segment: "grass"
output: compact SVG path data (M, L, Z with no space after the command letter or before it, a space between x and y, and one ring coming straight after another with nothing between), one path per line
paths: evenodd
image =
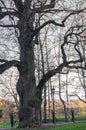
M16 129L12 129L13 130L86 130L86 123L84 122L79 122L81 123L77 122L79 123L72 123L58 124L53 124L55 125L51 124L49 126L49 124L41 126L42 127L36 128L28 128ZM8 130L9 130L9 129L8 128ZM11 129L10 129L10 130L11 130Z
M10 126L10 121L5 121L2 123L0 123L0 128L10 127L11 125ZM15 127L16 126L18 125L18 121L16 119L14 122Z
M56 124L54 125L50 125L45 127L45 126L40 127L42 128L27 129L26 130L86 130L86 123L82 122L84 123L73 123L75 124L71 123L67 123L63 124L62 122L64 118L64 116L58 116L58 118L56 119L58 119ZM10 121L5 121L2 123L0 123L0 128L9 128L10 126ZM80 120L84 120L82 119L86 120L86 115L82 116L81 114L81 116L79 115L77 116L75 116L75 121L78 120L76 121ZM18 120L16 120L14 126L17 126L18 124ZM18 130L20 129L15 129ZM26 129L22 129L24 130Z
M78 121L82 120L86 120L86 115L75 115L75 120ZM65 117L63 116L56 116L57 122L64 122L65 121ZM47 117L47 121L49 121L49 119L52 120L52 116L49 117L51 118ZM69 121L71 121L71 114L69 117ZM42 119L44 119L43 117Z
M77 120L82 119L86 119L86 115L75 115L75 117ZM57 119L65 119L65 117L63 116L56 116ZM52 116L50 116L50 119L52 119ZM41 118L44 119L44 117ZM49 119L49 117L46 118ZM71 118L71 115L70 116Z
M2 123L0 123L0 128L3 127L1 128L5 127L9 127L10 126L10 122L9 121L5 121Z
M86 120L86 115L76 115L75 118L77 120Z

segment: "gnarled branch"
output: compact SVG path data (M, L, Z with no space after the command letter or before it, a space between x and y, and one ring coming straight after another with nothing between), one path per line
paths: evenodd
M5 16L9 15L12 16L10 15L18 17L18 15L17 11L12 12L14 11L6 11L4 12L0 12L0 20L4 18Z
M15 60L9 61L1 59L0 60L1 63L0 68L0 74L1 74L6 70L13 66L17 66L16 67L20 64L20 62Z
M86 11L86 8L85 8L81 10L77 10L73 11L64 18L61 23L58 23L53 20L51 20L47 21L34 30L33 36L34 36L43 28L47 25L50 24L52 24L56 26L65 27L65 23L68 18L72 15L80 13L84 11L85 9ZM65 36L65 38L66 38L66 37Z
M40 30L46 26L46 25L51 24L62 27L65 27L64 23L58 23L53 20L48 20L50 21L47 21L34 30L33 36L34 36L38 33L39 33Z

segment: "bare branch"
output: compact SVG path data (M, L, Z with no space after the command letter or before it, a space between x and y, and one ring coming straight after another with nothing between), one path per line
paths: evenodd
M48 21L47 21L44 23L39 27L35 29L33 36L35 36L40 30L46 26L46 25L51 24L62 27L65 27L64 23L61 24L54 21L55 20L50 20Z
M79 100L83 101L82 102L86 103L86 101L82 99L76 94L74 95L77 96Z
M76 11L74 11L65 17L63 21L62 19L62 23L58 23L53 20L46 21L45 23L44 23L39 27L35 29L33 36L34 36L43 28L47 25L50 24L52 24L56 26L65 27L65 23L68 18L72 15L80 13L84 11L85 9L86 11L86 8L84 8L84 9Z
M20 62L15 60L9 61L1 59L0 60L1 63L0 68L0 74L1 74L6 70L13 66L17 66L21 63Z
M77 61L73 61L65 62L61 64L56 68L47 72L48 73L44 74L39 83L37 87L40 89L41 92L43 88L45 83L52 77L58 73L60 73L64 67L66 67L72 69L80 69L78 68L86 69L85 67L72 65L71 67L70 64L77 64L78 62L81 63L81 60L75 60Z
M18 28L18 26L16 25L4 25L0 24L0 27L8 27L6 28L11 27Z
M72 61L72 63L76 64L75 63L79 63L79 62L82 63L84 59L83 60L82 53L80 52L80 49L78 47L81 41L81 40L79 40L81 38L81 35L80 34L83 34L83 32L85 32L86 28L83 27L86 27L86 25L81 25L81 26L73 26L73 27L70 27L66 33L64 37L64 41L63 44L61 46L62 55L63 55L63 62L67 62L67 58L66 58L67 56L66 55L65 49L64 49L66 45L67 45L73 42L71 42L67 39L73 35L74 35L76 39L76 41L74 42L73 46L74 46L74 50L76 51L79 57L79 59L78 60ZM77 29L78 31L74 32L75 29ZM81 29L80 32L79 29ZM68 63L71 64L71 63ZM82 29L81 29L82 28ZM83 28L84 28L84 29ZM79 32L78 31L79 31ZM79 37L80 37L80 38ZM70 62L71 62L71 61Z
M16 12L10 11L6 11L4 12L0 12L0 20L4 18L5 16L10 15L18 17L18 12L14 11Z
M85 9L86 11L86 8L83 9L74 11L73 11L68 15L66 16L62 22L63 24L68 18L69 17L75 14L78 14L84 11Z
M67 64L63 63L61 64L55 69L49 71L45 74L44 74L39 83L37 87L42 90L44 86L44 85L50 78L56 74L61 72L62 70L66 65Z
M33 11L37 12L41 11L40 12L50 8L54 8L55 4L55 0L51 0L50 4L46 5L45 4L41 6L38 8L34 8Z

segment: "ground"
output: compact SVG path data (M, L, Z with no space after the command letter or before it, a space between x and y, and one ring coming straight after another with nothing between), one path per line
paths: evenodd
M82 122L78 122L72 123L73 122L67 123L61 123L57 124L59 123L54 124L50 123L46 124L42 124L42 126L37 128L24 128L20 129L14 128L0 128L0 130L86 130L86 121Z

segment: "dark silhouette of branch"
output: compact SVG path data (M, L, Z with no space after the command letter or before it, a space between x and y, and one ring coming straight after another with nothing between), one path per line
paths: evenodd
M4 12L0 12L0 20L4 18L5 16L10 15L18 17L18 13L16 11L12 12L14 11L6 11Z
M85 8L81 10L74 11L66 16L62 21L61 23L58 23L53 20L51 20L47 21L34 30L33 36L34 36L43 28L47 25L50 24L52 24L56 26L65 27L65 23L68 18L72 15L80 13L84 11L85 9L86 11L86 8ZM78 27L80 26L75 26ZM64 52L63 51L63 53L64 53ZM64 60L65 60L65 59L64 58Z
M1 8L0 13L0 19L2 19L7 15L12 16L10 15L17 16L18 14L18 12L16 10L12 11L8 11L8 9L3 1L1 0L1 2L4 7L5 10L7 10L3 12L2 9L2 7L0 7Z
M6 27L4 28L8 27L6 28L11 27L18 28L18 26L16 25L4 25L0 24L0 27Z
M1 63L0 68L0 74L1 74L6 70L13 66L17 66L16 67L20 64L20 62L15 60L9 61L1 59L0 60Z
M45 74L44 74L39 82L38 86L37 87L41 89L43 89L44 85L50 78L56 74L61 72L62 70L66 65L67 64L63 63L61 64L55 69L49 71Z
M78 46L80 42L78 36L79 38L82 33L83 35L83 33L86 29L84 28L85 29L81 29L83 26L78 26L74 27L76 26L72 27L66 32L66 33L64 37L64 41L62 45L61 44L61 48L63 59L63 63L61 64L56 68L47 72L48 73L44 74L37 87L41 89L39 90L43 89L45 83L53 76L58 73L61 73L63 68L66 67L70 69L80 69L78 68L85 69L86 71L86 67L84 66L80 66L82 65L77 63L82 63L84 59L83 60L82 53L79 49ZM67 61L67 57L65 47L66 46L70 43L69 40L69 35L71 38L72 33L74 36L75 34L76 40L73 45L75 50L77 53L79 57L77 60L73 60ZM75 32L74 32L75 27L77 29L80 28L80 31L78 29L78 33L77 31Z
M34 37L37 33L39 33L39 31L47 25L50 24L52 24L56 26L65 27L64 23L58 23L53 20L48 20L50 21L47 21L41 25L39 26L41 27L36 28L33 34Z
M62 22L63 23L71 16L75 14L78 14L86 10L86 8L83 9L74 11L73 11L68 15L66 16Z
M54 8L55 4L55 1L57 0L51 0L50 3L51 4L45 4L47 5L44 4L41 6L37 8L33 8L33 11L38 12L39 12L43 11L47 9Z
M82 99L76 94L74 95L77 96L79 100L85 103L86 103L86 101Z
M57 68L54 69L49 71L45 74L43 76L39 82L38 86L37 87L41 89L43 89L45 83L52 77L58 73L60 73L64 67L66 67L72 69L80 69L78 68L86 69L85 67L80 66L76 65L78 66L72 65L71 67L70 64L77 64L78 62L81 63L81 60L77 60L75 61L71 61L60 64Z
M63 44L61 46L62 55L63 55L63 62L67 62L67 58L66 58L67 56L66 56L65 46L67 46L68 44L72 43L69 39L69 37L71 37L72 35L75 36L76 39L76 41L73 43L74 49L77 53L79 57L79 59L78 60L72 61L72 63L74 62L74 65L75 63L79 63L79 62L82 63L84 59L83 59L82 54L78 46L79 46L80 42L82 41L80 39L81 39L81 34L83 34L85 31L86 29L85 27L86 27L86 25L81 25L81 26L74 26L69 28L67 32L65 33L64 40ZM78 31L74 32L75 29L77 29ZM69 66L71 68L72 66ZM80 28L81 30L79 31ZM82 28L82 29L81 28ZM71 61L70 61L71 62ZM74 66L73 66L74 67ZM82 67L81 68L82 68Z

